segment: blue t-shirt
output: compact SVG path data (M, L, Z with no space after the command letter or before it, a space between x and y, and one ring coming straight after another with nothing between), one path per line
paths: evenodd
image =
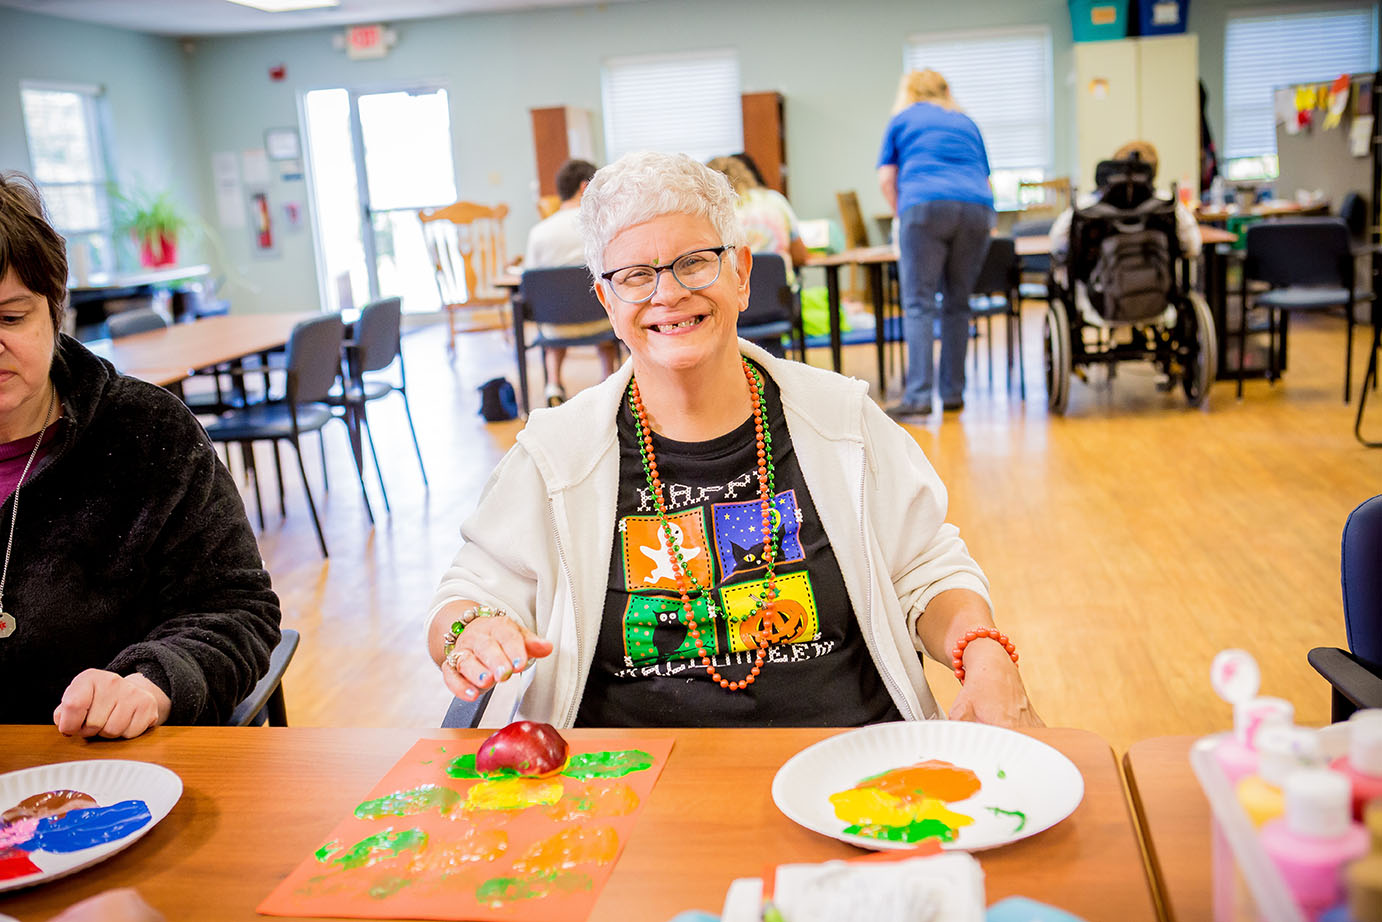
M976 125L966 114L921 101L912 105L893 117L888 125L877 165L897 167L898 215L913 205L930 201L974 202L993 206L993 197L988 183L989 165L983 139Z

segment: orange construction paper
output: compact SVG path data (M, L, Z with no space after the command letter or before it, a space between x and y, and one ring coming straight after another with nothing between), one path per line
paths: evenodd
M564 773L544 778L476 777L472 759L481 741L423 739L413 746L360 803L286 879L257 908L261 914L286 916L534 922L564 922L588 917L671 750L673 740L590 740L571 745Z

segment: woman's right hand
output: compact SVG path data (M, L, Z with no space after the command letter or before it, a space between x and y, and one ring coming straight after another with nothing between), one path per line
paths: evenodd
M445 684L458 699L475 701L483 692L525 670L552 652L554 645L504 614L477 618L467 625L457 640L451 658L442 660L441 669Z

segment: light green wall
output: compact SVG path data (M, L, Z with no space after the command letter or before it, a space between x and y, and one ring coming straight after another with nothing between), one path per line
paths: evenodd
M175 200L193 212L201 210L202 168L195 145L191 98L186 91L187 68L183 53L174 40L0 8L0 168L32 172L23 125L20 94L21 81L32 80L98 85L103 87L111 154L115 175L124 186L151 191L168 190Z

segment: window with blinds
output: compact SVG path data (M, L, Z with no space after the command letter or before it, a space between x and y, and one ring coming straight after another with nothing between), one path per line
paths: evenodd
M1263 178L1275 176L1275 119L1273 90L1299 83L1329 81L1343 74L1374 71L1377 67L1378 20L1377 7L1354 7L1292 12L1229 13L1225 41L1223 154L1230 178Z
M70 259L85 258L86 267L100 272L114 269L111 208L106 161L97 108L100 90L95 88L25 83L21 87L21 103L34 181L40 190L52 224L68 241ZM83 254L74 252L80 245L89 249Z
M739 62L735 51L712 51L683 54L611 58L605 61L602 73L603 118L605 133L605 153L609 163L630 151L644 149L686 154L701 161L744 149Z
M904 50L904 70L935 70L945 77L957 105L976 122L984 139L993 172L1020 171L1029 176L1049 169L1052 162L1052 103L1053 91L1051 39L1049 29L1044 28L918 35L909 37Z

